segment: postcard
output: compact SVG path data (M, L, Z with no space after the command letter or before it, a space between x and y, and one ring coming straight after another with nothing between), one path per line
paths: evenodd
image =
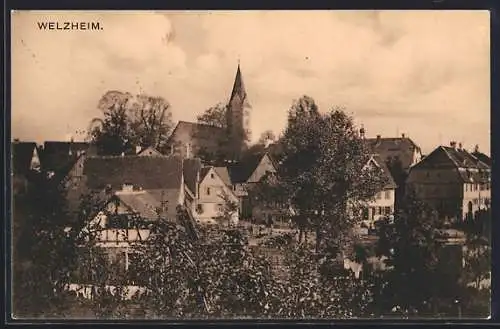
M12 290L11 318L47 320L75 319L112 320L254 320L431 319L485 319L490 316L491 268L490 45L490 15L488 11L337 11L11 11Z

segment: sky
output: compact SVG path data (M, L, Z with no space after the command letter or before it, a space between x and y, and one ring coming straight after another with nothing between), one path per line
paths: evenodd
M252 106L250 126L255 141L264 130L271 130L278 134L285 128L288 110L294 101L304 95L314 98L323 113L340 106L354 117L356 125L363 125L368 137L395 137L404 133L421 146L424 154L453 140L461 142L465 148L472 149L477 144L482 152L490 154L490 32L488 11L276 11L76 12L17 11L12 13L12 137L27 141L64 140L77 131L86 129L91 119L103 115L96 107L100 97L109 89L164 97L171 105L173 120L195 121L197 115L215 104L228 101L239 60L249 100ZM97 31L54 31L40 30L36 22L99 22L101 29Z

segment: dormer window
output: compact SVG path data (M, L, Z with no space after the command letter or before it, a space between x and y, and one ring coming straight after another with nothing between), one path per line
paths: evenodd
M129 183L124 183L122 186L122 191L126 192L130 192L134 191L134 185Z

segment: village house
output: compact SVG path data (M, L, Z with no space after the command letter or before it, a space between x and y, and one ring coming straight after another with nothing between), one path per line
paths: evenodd
M34 173L39 173L41 169L40 166L39 148L35 142L23 142L16 140L11 144L12 148L12 166L13 194L16 195L23 194L28 190L29 184Z
M242 218L246 219L250 219L255 215L265 216L265 209L259 208L259 203L252 199L249 193L253 186L257 184L268 174L277 174L277 165L267 152L263 154L252 154L247 156L237 163L231 163L227 165L230 184L239 201L239 207Z
M384 160L378 155L372 155L365 166L380 169L385 179L386 183L382 190L377 193L371 201L369 201L363 212L363 221L367 227L373 227L374 223L384 217L393 216L395 204L395 191L397 186Z
M215 167L211 166L201 168L199 175L199 181L197 191L197 199L192 210L193 216L197 222L212 224L218 223L222 224L226 224L222 222L227 207L231 204L238 205L238 199L234 192L228 184L228 173L226 167ZM239 215L237 209L234 211L227 210L227 212L231 212L230 217L230 223L227 224L238 225Z
M407 181L408 187L413 189L417 196L434 207L443 218L455 220L462 220L468 217L472 217L478 210L489 208L491 201L491 170L489 166L464 149L461 144L452 141L449 146L439 146L419 163L411 168Z
M405 182L411 167L417 163L422 159L422 155L420 147L410 138L404 134L399 137L383 137L377 134L376 138L365 138L365 130L362 126L360 130L360 135L365 141L370 151L374 154L378 154L381 160L385 162L397 187L395 191L395 207L398 208L405 195Z

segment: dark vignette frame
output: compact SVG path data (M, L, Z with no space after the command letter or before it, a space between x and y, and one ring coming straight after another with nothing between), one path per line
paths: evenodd
M179 321L175 322L159 321L149 321L145 323L140 321L66 320L55 321L31 320L16 320L11 317L11 231L11 162L11 103L10 14L11 10L146 10L220 10L295 9L353 10L372 9L405 10L489 10L490 18L491 111L490 127L491 135L491 155L494 159L499 152L500 142L500 131L495 131L495 123L500 116L500 94L494 92L500 89L499 73L500 57L500 4L494 0L408 0L404 1L390 0L385 1L339 0L332 3L325 1L290 2L282 3L275 1L260 2L255 0L237 4L232 1L219 1L210 5L204 5L192 0L186 1L166 2L159 0L143 0L132 3L118 0L46 0L42 2L35 0L4 0L4 25L2 26L4 51L1 55L4 60L2 74L4 85L3 91L4 109L1 113L3 126L2 162L3 166L1 181L2 189L2 205L4 224L2 239L4 251L1 255L4 266L5 297L3 305L5 305L5 322L12 325L27 324L43 324L47 325L64 324L69 325L86 324L91 325L102 324L121 325L125 324L140 327L147 325L157 325L161 324L216 327L224 325L283 325L287 326L307 325L322 326L334 324L330 321L307 321L293 320L285 321L253 320L230 321L226 320L205 322L197 321ZM335 321L335 325L377 325L413 326L421 324L432 326L450 324L490 325L500 322L500 290L499 286L500 246L500 222L493 220L492 241L492 290L491 319L471 321L461 320L420 320L416 321L400 320L349 320ZM493 174L492 181L492 205L500 204L500 193L496 193L496 185L500 185L500 180ZM492 220L499 213L493 205L492 210ZM496 173L497 164L493 161L493 173Z

